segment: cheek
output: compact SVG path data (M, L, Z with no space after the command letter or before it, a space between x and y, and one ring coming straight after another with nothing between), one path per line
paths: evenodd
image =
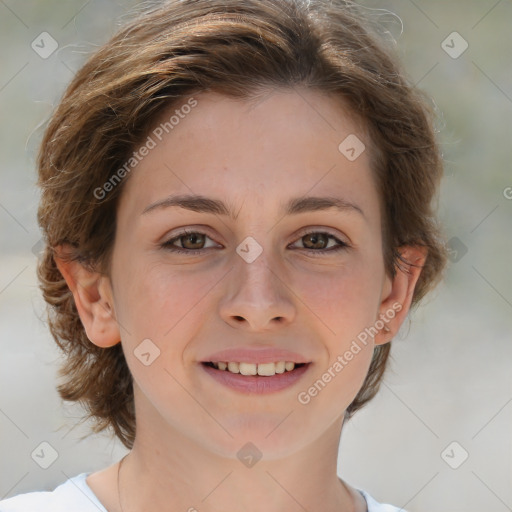
M375 321L380 301L383 268L379 268L378 262L365 261L364 257L358 254L353 256L341 265L315 272L311 266L309 271L296 271L291 288L301 299L304 305L314 313L319 321L323 322L331 336L335 339L346 339L351 336L355 336L360 331Z
M339 267L336 271L322 274L303 274L294 282L299 295L307 307L314 315L308 314L317 324L317 329L327 353L326 359L319 364L310 383L312 387L302 390L305 394L303 403L307 400L311 411L317 411L319 415L327 402L334 406L329 413L333 418L354 399L364 382L371 362L374 348L371 329L377 319L380 297L383 267L379 267L378 261L371 262L373 266L361 256L350 260L350 265Z
M206 296L215 282L211 275L189 272L162 264L149 263L145 265L126 265L124 285L119 287L121 320L126 328L122 333L123 349L127 363L134 378L144 395L154 400L162 399L162 404L179 401L186 403L186 397L180 387L172 377L183 383L188 378L185 358L187 343L197 335L202 319L206 317L204 307L207 302Z
M172 268L164 264L150 264L133 267L128 272L129 278L125 282L122 293L122 311L123 317L127 318L126 323L131 327L130 331L144 337L153 337L163 343L186 324L194 323L193 319L201 308L200 300L204 299L212 285L212 276L205 273L191 272L181 268Z

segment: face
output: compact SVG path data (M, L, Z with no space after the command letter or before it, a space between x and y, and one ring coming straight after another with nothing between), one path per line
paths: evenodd
M174 122L172 129L152 131L153 146L130 174L120 200L111 270L113 305L127 362L134 378L137 428L151 429L159 435L174 432L217 453L231 458L249 440L270 457L283 457L312 443L343 418L344 411L361 388L369 367L374 347L372 336L361 336L385 311L391 283L384 270L379 197L370 167L370 143L337 100L309 90L295 91L273 91L258 101L234 100L211 92L194 95L197 104ZM296 362L296 369L271 376L234 374L205 363L253 363L237 367L247 373L283 372L282 362ZM367 147L357 159L349 159L338 147L350 135L356 135ZM173 204L173 197L197 194L209 200L201 203ZM313 198L337 199L339 207L314 208ZM175 108L161 118L168 121ZM310 391L319 378L323 384Z

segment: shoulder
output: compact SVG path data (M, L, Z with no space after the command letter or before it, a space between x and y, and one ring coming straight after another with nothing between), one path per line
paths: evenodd
M86 482L87 473L81 473L56 487L54 491L32 492L22 494L0 501L0 512L69 512L70 509L74 512L107 512L89 487Z
M408 512L402 508L397 507L389 504L383 504L379 503L370 495L366 491L358 489L358 491L362 494L365 499L367 503L367 511L370 512Z

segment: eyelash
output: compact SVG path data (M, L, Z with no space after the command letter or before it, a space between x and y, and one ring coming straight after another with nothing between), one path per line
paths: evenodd
M204 252L211 248L192 250L194 249L185 249L174 246L173 243L182 237L193 234L203 235L211 239L207 234L199 231L185 230L162 244L161 247L174 253L192 255L204 254ZM327 232L317 230L314 230L303 233L299 238L299 239L311 234L320 234L327 235L328 239L332 239L340 245L327 249L301 249L315 256L322 256L326 253L336 253L342 250L344 250L350 247L350 245L340 240L333 235Z

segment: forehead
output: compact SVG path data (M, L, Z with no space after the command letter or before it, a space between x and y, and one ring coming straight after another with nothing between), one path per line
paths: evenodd
M348 196L355 193L365 202L378 201L370 167L370 142L362 124L338 98L310 90L296 89L292 90L271 90L250 99L236 99L214 92L199 93L163 111L143 144L151 147L131 172L121 199L121 208L138 215L150 204L170 194L197 194L227 199L234 208L253 199L260 206L272 209L274 203L281 205L284 196L295 197L311 193Z

